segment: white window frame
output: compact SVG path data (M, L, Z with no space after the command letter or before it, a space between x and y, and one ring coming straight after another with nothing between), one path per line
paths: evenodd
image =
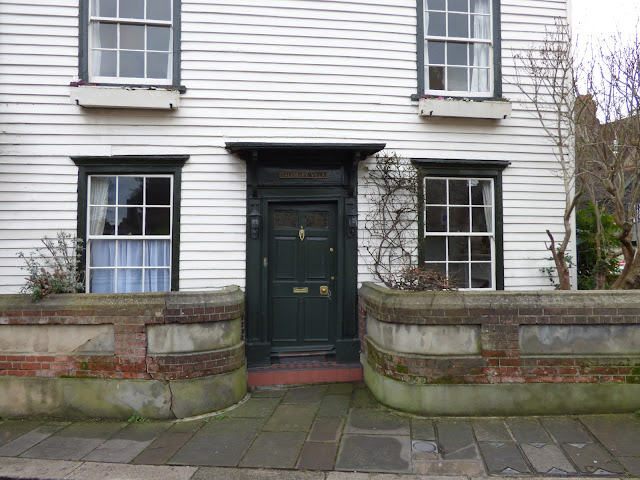
M493 34L494 24L493 0L488 1L490 12L486 15L489 19L489 23L490 39L483 39L448 36L448 20L445 24L445 36L428 35L428 23L427 18L428 4L428 0L424 0L423 11L424 41L424 56L423 60L424 68L423 74L425 90L424 93L428 95L439 96L470 97L491 97L494 93L494 47ZM466 67L462 65L448 65L447 60L447 51L445 46L445 56L443 64L435 64L427 62L428 54L428 41L435 41L448 43L468 44L468 59ZM467 71L467 90L447 90L448 77L448 66L453 66L457 68L465 67ZM489 46L489 56L488 67L474 67L469 64L470 57L469 51L476 44L485 44ZM471 74L472 68L479 68L488 70L488 80L489 90L480 92L471 92ZM429 66L436 66L444 68L444 80L445 89L441 90L429 89ZM473 16L468 9L466 14L468 19L468 32L471 33L471 23ZM437 11L444 13L446 17L450 11L448 7L449 0L445 0L446 2L444 11ZM469 10L470 8L470 0L467 0ZM459 14L463 12L451 11L453 13Z
M423 206L421 214L423 225L423 237L445 237L445 260L424 260L422 264L444 264L447 277L449 276L449 265L454 264L468 264L469 268L468 288L460 288L460 290L496 290L496 213L495 180L490 177L468 177L427 175L422 178ZM472 232L473 207L481 207L472 203L470 182L475 180L480 181L489 181L491 185L491 224L489 232ZM449 232L450 207L469 207L469 232ZM471 264L487 264L491 263L491 286L486 288L471 287ZM449 246L448 237L469 237L468 252L468 261L449 261ZM491 261L471 261L471 237L486 237L490 238ZM449 199L449 183L452 180L456 181L467 180L469 190L469 205L450 204ZM446 231L428 231L427 212L428 207L446 207L447 224ZM427 180L446 180L446 204L427 203Z
M90 286L91 275L93 270L115 270L114 285L114 293L123 293L118 291L118 270L135 269L142 270L141 288L139 292L144 292L145 278L145 270L152 269L163 269L168 271L169 291L171 290L173 251L173 216L174 180L173 174L120 174L114 173L106 174L89 174L87 180L87 190L86 229L87 233L85 291L91 293ZM118 218L117 211L118 207L126 208L139 207L143 209L142 221L143 235L91 235L91 207L111 207L116 208L116 223ZM143 178L143 186L142 205L118 205L118 194L119 182L116 181L115 204L100 205L91 203L91 190L92 180L97 177L132 177ZM169 240L169 257L168 266L147 266L144 257L147 248L143 245L143 257L139 266L118 266L118 243L122 241L132 241L135 240ZM146 205L146 178L170 178L170 184L169 205ZM170 227L168 235L145 235L147 207L152 208L169 208ZM91 249L93 240L105 240L116 241L114 266L96 267L91 266Z
M171 17L169 21L112 17L102 17L93 15L93 1L87 0L89 4L88 8L87 59L89 83L119 84L126 83L144 85L173 85L174 63L174 26L176 15L173 1L170 1ZM93 26L98 23L109 23L117 25L138 25L145 26L145 37L144 35L145 46L145 50L130 50L122 49L125 51L140 51L144 52L145 66L144 64L145 77L101 76L92 74L93 70L93 53L95 49L93 46ZM167 78L147 78L147 53L156 52L152 50L147 50L146 45L147 40L146 29L147 26L164 26L170 29ZM117 28L117 32L116 36L117 40L116 52L117 70L119 73L120 69L120 28ZM119 15L119 2L117 2L117 11ZM106 51L115 51L112 49L103 49ZM145 12L146 10L146 2L149 0L145 0ZM167 53L163 51L158 53Z

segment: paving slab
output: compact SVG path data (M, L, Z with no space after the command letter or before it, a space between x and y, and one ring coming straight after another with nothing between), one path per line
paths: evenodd
M39 426L43 423L42 421L22 420L7 420L0 423L0 445L3 445L17 438Z
M451 475L463 475L466 480L469 477L487 477L483 462L479 460L427 460L418 458L414 460L413 468L414 472L423 475L429 475L429 480L433 480L437 476L444 475L446 479L452 479Z
M222 419L216 419L206 424L188 441L178 451L169 461L170 464L187 465L226 466L236 466L257 435L264 423L263 419L227 418Z
M552 439L540 423L536 417L513 417L505 419L505 420L513 435L516 441L522 443L548 443L552 442Z
M411 473L411 451L410 438L406 436L376 435L362 435L344 434L342 440L335 467L336 470L345 470L349 471Z
M281 401L280 397L258 397L254 398L252 397L242 405L226 414L231 417L254 418L265 418L270 416Z
M415 417L411 419L411 436L413 440L435 441L436 439L434 424L432 419L424 418L419 418Z
M351 400L350 395L325 395L321 402L320 407L318 412L318 416L329 417L344 417L348 412Z
M309 472L297 471L275 470L251 469L225 468L203 467L193 476L191 480L324 480L324 472Z
M329 384L326 393L329 395L341 395L346 394L350 395L353 391L354 387L352 383L337 383L333 384Z
M472 460L480 458L472 432L471 426L466 419L439 419L435 421L438 437L439 450L443 459L458 460Z
M617 459L631 475L635 476L640 477L640 457L617 457Z
M525 460L514 442L480 442L479 445L481 451L487 468L491 474L519 474L530 473L530 469L527 465Z
M425 480L423 476L419 475L407 474L398 475L394 474L374 473L353 472L327 472L326 476L326 480ZM468 480L466 477L458 476L432 476L427 480Z
M276 468L293 468L295 464L306 436L304 432L263 432L258 435L255 441L244 456L239 465L241 467Z
M33 459L13 458L3 458L0 458L0 478L6 478L11 479L15 478L36 479L63 479L81 465L81 463L73 461Z
M340 418L324 417L318 417L314 422L310 433L307 440L311 442L337 442L339 441L342 430L344 419Z
M287 390L285 389L263 389L251 391L251 398L282 398L285 394Z
M558 446L551 444L544 444L540 443L530 444L520 444L521 448L530 464L537 473L544 474L560 475L572 473L576 473L576 470Z
M175 423L171 428L164 432L139 455L131 462L135 464L160 465L166 463L205 423L201 421L194 421L192 422L183 422Z
M270 418L268 419L264 428L265 431L308 431L310 428L315 417L318 406L315 404L281 404L276 409Z
M502 419L494 418L477 418L471 420L471 422L477 441L494 442L509 442L513 440Z
M622 456L629 457L640 457L640 415L597 415L581 417L581 420L598 440L616 457Z
M351 400L351 406L358 408L379 408L380 405L375 399L366 387L364 388L360 388L356 387L352 395Z
M397 415L383 409L353 408L349 413L344 433L376 434L395 435L410 435L410 422L408 418Z
M555 439L557 443L586 443L593 442L593 438L589 436L577 420L577 419L569 417L541 417L540 420L543 425L546 429Z
M122 422L84 422L70 425L57 432L20 455L27 458L70 460L79 460L106 441L110 437L122 429L127 424Z
M70 422L48 422L38 426L19 437L0 447L0 456L17 456L29 449L70 424Z
M171 427L171 423L167 422L142 422L138 423L132 423L117 433L83 458L84 461L114 463L129 463L154 441L158 436Z
M325 394L327 387L326 385L318 385L314 386L293 388L287 391L282 401L285 404L319 404Z
M337 449L337 443L320 443L308 442L304 444L296 467L300 469L311 470L332 470L334 466Z
M155 466L110 464L86 462L65 477L65 480L85 480L89 479L112 480L121 480L125 479L132 480L190 480L197 470L195 467Z
M624 470L615 462L611 458L600 446L595 444L575 443L562 444L563 449L581 473L593 475L608 475L624 473Z

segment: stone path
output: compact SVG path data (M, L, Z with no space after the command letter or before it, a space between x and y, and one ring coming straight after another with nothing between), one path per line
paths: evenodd
M431 418L411 416L388 410L377 403L362 384L331 384L254 392L246 403L222 415L201 420L173 422L90 422L6 420L0 422L0 478L22 478L14 471L37 465L51 469L58 465L64 472L60 478L76 478L69 472L89 472L107 463L111 472L127 471L130 479L144 464L157 466L149 478L215 478L233 467L233 478L285 478L293 472L301 472L292 478L306 478L313 471L323 471L322 480L331 478L327 472L360 472L439 476L454 475L466 477L505 476L617 477L640 476L640 415L623 415L487 418ZM271 476L260 477L258 473L272 471L263 469L284 469ZM50 472L39 478L59 478ZM363 473L358 479L371 478Z

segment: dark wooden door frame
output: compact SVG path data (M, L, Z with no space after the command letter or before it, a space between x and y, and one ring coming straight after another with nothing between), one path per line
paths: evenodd
M336 259L343 270L337 272L343 280L341 291L333 293L342 296L338 306L342 313L342 325L336 325L336 361L343 363L358 361L360 348L357 326L357 235L347 236L346 211L357 211L357 162L383 149L385 144L277 144L242 142L227 143L227 149L247 161L247 215L256 214L262 219L257 238L252 237L250 221L247 222L247 257L245 319L246 352L249 365L269 365L271 357L271 345L269 341L265 293L263 286L267 284L267 270L263 264L266 251L265 223L268 219L268 204L274 202L308 201L337 203L337 237L344 238L344 246L340 250L341 259ZM323 178L317 177L278 181L277 169L324 171L329 173Z

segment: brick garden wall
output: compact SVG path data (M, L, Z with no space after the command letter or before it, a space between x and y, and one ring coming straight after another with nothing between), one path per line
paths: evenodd
M102 351L80 352L15 351L10 344L0 350L0 376L41 377L86 377L90 378L168 380L196 378L235 371L245 364L244 344L240 338L234 346L209 351L183 352L172 354L152 354L147 351L147 333L150 326L168 324L209 324L219 322L242 321L244 310L244 295L236 286L223 291L206 293L173 292L169 293L88 295L83 294L53 295L38 303L30 303L26 295L0 295L0 339L8 326L44 326L59 325L69 326L108 325L113 327L112 347Z
M605 383L640 384L640 295L635 292L426 292L417 293L396 292L370 284L364 284L359 295L360 330L364 359L378 373L386 377L412 384L507 384L542 383L591 384ZM403 351L401 335L411 326L458 326L479 330L479 346L475 353L432 354L428 351ZM385 328L393 328L400 348L385 348L367 334L367 322L379 321ZM544 326L532 329L528 326Z

